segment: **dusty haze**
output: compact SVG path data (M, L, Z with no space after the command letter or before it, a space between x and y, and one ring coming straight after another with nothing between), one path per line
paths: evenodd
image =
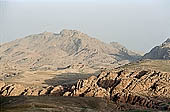
M166 0L144 0L140 1L136 0L125 0L127 1L119 0L57 0L38 0L35 2L32 0L0 0L0 39L2 43L17 39L28 35L37 33L45 31L58 32L63 29L72 29L79 30L103 41L108 42L115 41L120 43L124 45L128 48L133 50L142 51L146 52L156 45L157 45L164 41L170 34L170 1Z

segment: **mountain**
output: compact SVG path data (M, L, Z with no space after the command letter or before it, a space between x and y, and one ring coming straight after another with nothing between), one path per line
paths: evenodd
M143 57L145 59L162 59L169 60L170 58L170 38L169 38L159 46L154 47L150 52L145 54Z
M137 60L142 57L134 52L129 50L123 46L116 42L106 43L103 42L94 38L89 37L88 35L75 30L63 30L59 33L45 32L28 36L24 38L0 45L0 84L1 110L10 112L17 111L39 111L99 111L103 112L106 111L110 112L117 111L170 111L170 60L164 60L169 58L170 39L168 39L161 45L156 47L149 53L145 54L144 59L149 57L156 60L145 59L147 60ZM105 67L105 69L94 69L97 68L102 68Z
M7 68L11 67L11 69L19 69L17 68L24 69L48 69L54 69L68 66L77 63L82 63L91 67L101 67L110 66L115 67L129 62L134 61L140 57L140 55L127 49L121 45L117 43L113 42L108 44L94 38L89 37L88 35L76 30L68 30L64 29L59 33L58 34L50 32L45 32L38 34L30 35L24 38L9 42L1 45L0 48L0 62L2 66Z

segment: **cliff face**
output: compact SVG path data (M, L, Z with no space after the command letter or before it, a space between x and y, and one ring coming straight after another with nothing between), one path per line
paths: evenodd
M113 66L117 66L121 64L123 64L136 60L137 57L140 57L140 55L133 53L129 53L129 51L125 48L120 49L119 45L115 43L109 44L100 41L94 38L92 38L85 34L75 30L63 30L58 34L57 34L49 32L45 32L38 34L28 36L24 38L20 39L4 44L0 46L0 63L4 64L4 66L11 65L14 69L23 68L30 69L35 69L44 68L47 66L50 68L64 67L69 65L71 64L80 63L87 64L90 66L99 66L97 67L108 65Z
M159 46L154 47L150 52L145 54L143 58L146 59L162 59L169 60L170 58L170 39L169 37L166 41Z

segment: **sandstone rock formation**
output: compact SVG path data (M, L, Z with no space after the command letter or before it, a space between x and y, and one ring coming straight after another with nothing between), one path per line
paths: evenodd
M3 96L23 96L21 95L28 96L35 96L50 95L59 96L63 95L64 89L63 87L59 85L60 86L54 86L56 87L50 86L43 88L38 88L34 86L29 87L25 86L24 86L21 84L5 84L4 82L0 82L0 95Z
M99 97L107 99L115 102L118 104L122 103L132 105L139 106L147 108L162 110L170 110L170 104L169 106L170 98L170 73L148 70L135 71L131 70L104 70L96 77L97 76L92 76L85 80L80 80L75 84L70 87L56 86L57 87L49 86L45 88L39 89L38 89L34 87L23 87L22 85L18 84L5 84L2 82L0 83L1 87L0 90L0 94L4 96L17 96L21 95L36 96L48 95L61 96L69 96L90 97Z
M161 109L166 110L170 110L170 105L167 103L170 102L170 86L169 88L170 82L170 74L168 73L163 73L150 70L151 71L105 71L101 73L98 77L93 76L89 78L86 80L82 80L78 81L76 85L71 88L69 95L68 92L66 94L69 96L82 96L101 97L109 99L118 103L128 103L132 105L136 105L149 108Z
M162 45L154 47L150 52L145 54L143 58L146 59L164 59L169 60L170 58L170 38L169 38L163 43L162 44Z

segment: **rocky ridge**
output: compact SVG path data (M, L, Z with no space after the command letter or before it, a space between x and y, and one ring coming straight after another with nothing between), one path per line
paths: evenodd
M44 95L48 95L52 94L50 95L60 96L62 95L64 91L64 87L59 85L60 86L53 87L55 86L50 86L42 88L40 88L33 86L27 87L21 84L5 84L5 83L1 81L0 84L0 92L1 96L23 96L21 95L28 96L39 96Z
M170 83L170 74L153 71L106 71L108 72L103 72L98 76L97 77L93 76L86 80L80 80L76 85L72 87L74 89L69 93L70 92L64 93L70 96L84 96L99 97L103 97L119 103L119 102L124 103L129 103L132 105L136 105L143 106L149 108L153 108L166 110L170 110L170 105L166 103L169 101L170 103L170 87L168 86ZM161 103L165 103L164 105Z
M53 69L60 68L77 63L82 63L91 67L104 67L102 66L113 67L120 66L120 65L128 63L135 60L140 57L140 55L127 49L124 47L116 43L112 43L108 44L94 38L92 38L86 34L83 33L75 30L65 30L67 29L63 30L59 33L58 34L49 32L45 32L38 34L30 35L24 38L9 42L1 45L0 48L0 62L2 66L0 66L0 69L5 70L5 69L20 70L26 70L47 69L45 68Z
M47 95L68 96L93 97L101 97L115 102L119 104L120 103L124 103L132 105L161 110L170 110L170 106L168 102L170 102L170 74L168 73L160 72L151 70L147 71L143 70L141 71L119 70L105 70L99 74L96 78L96 76L92 76L85 80L80 80L74 85L70 87L58 86L54 87L50 86L46 88L40 89L29 88L25 88L20 85L17 84L13 85L6 85L2 81L0 85L1 89L0 93L4 96L31 95Z
M143 59L162 59L169 60L170 58L170 38L169 38L159 46L154 47L150 52L145 54L143 57Z

